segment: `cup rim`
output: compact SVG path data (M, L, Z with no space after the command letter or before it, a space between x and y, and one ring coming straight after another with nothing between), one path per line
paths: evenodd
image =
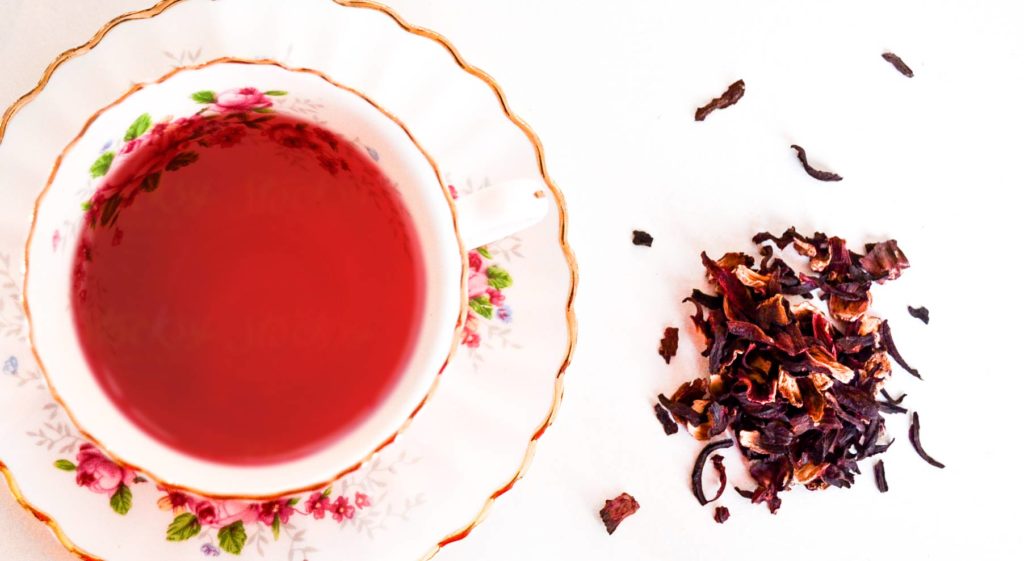
M28 327L28 344L46 382L46 389L82 436L115 462L144 475L156 484L168 489L220 500L269 501L320 489L357 470L397 439L410 425L412 421L437 390L441 376L459 347L459 335L465 323L468 312L466 294L469 271L468 251L464 244L460 230L454 197L444 180L438 164L403 121L360 90L340 83L319 70L303 67L294 67L270 58L246 58L229 56L216 58L199 64L180 66L153 80L135 84L109 104L102 107L87 119L78 134L59 152L45 185L34 199L30 225L24 248L22 284L22 306ZM426 392L394 432L373 447L358 460L323 481L263 494L220 493L170 481L156 475L148 469L125 460L85 428L54 387L49 373L37 348L35 339L36 325L33 320L28 298L31 248L37 229L39 211L43 201L53 185L57 172L66 156L100 116L115 108L138 91L158 85L181 73L206 68L222 64L235 64L274 67L287 71L316 76L328 84L358 97L399 127L429 164L450 211L453 229L461 263L459 294L459 309L447 355L443 359Z

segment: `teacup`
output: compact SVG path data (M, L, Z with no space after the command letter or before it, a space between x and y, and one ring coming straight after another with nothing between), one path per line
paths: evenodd
M401 122L364 95L334 82L314 71L288 68L278 63L224 60L174 72L152 84L137 87L95 115L60 157L38 202L26 251L25 303L34 350L52 391L84 435L117 460L152 477L158 484L213 497L248 498L277 497L323 485L352 469L394 439L426 401L457 344L457 336L466 314L467 251L535 224L547 213L544 185L528 181L502 184L455 202L434 161ZM143 150L155 137L189 121L231 117L256 132L276 118L299 118L323 129L322 139L337 137L369 157L390 183L416 234L413 250L423 265L422 315L415 341L388 391L346 432L281 460L246 462L242 465L199 457L168 444L170 438L203 438L203 434L160 436L142 425L114 389L102 385L86 353L73 316L73 298L78 297L82 245L77 242L86 228L114 227L120 210L98 194L108 176L123 170L135 150ZM173 157L140 183L139 196L145 196L162 174L170 174L190 158ZM218 422L216 412L192 412L187 406L189 396L183 391L167 395L168 404L179 404L185 415L207 414L212 427ZM237 437L259 441L260 434L241 434ZM198 132L191 142L203 141ZM311 401L324 396L305 395ZM92 205L102 199L102 208Z

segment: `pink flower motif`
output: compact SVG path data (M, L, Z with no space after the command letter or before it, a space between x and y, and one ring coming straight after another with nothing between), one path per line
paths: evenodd
M468 297L471 299L486 294L489 287L487 274L480 271L471 271L468 280Z
M469 252L468 256L469 266L473 271L480 271L483 264L483 260L482 257L476 250Z
M222 92L216 96L214 108L221 113L233 113L250 111L256 109L261 109L270 108L273 104L272 100L258 89L251 87L233 89Z
M272 525L276 517L280 518L281 523L287 523L295 510L289 503L288 498L283 500L271 501L263 503L259 505L257 519L262 523L268 526Z
M452 198L457 200L459 196L457 190L452 185L448 185L448 189L452 197Z
M503 293L499 290L492 287L488 287L486 291L489 296L490 302L496 307L500 307L505 301L505 297Z
M480 336L477 332L467 329L463 329L463 335L462 344L470 348L478 348L480 344L481 340Z
M122 468L109 459L92 444L86 443L81 446L77 455L76 478L77 484L97 493L105 493L112 496L118 490L122 484L126 485L134 481L135 475L134 471Z
M53 250L55 251L57 250L61 240L61 235L59 230L55 230L52 237L52 242Z
M193 511L200 524L205 526L215 524L218 519L218 513L215 505L209 501L201 501L194 504Z
M331 505L330 509L333 519L340 522L346 519L352 519L355 514L355 507L351 505L346 497L341 496Z
M355 496L355 505L357 508L362 509L371 506L371 502L369 496L361 492L357 492Z
M311 495L310 496L305 503L305 507L308 513L312 515L315 520L323 519L327 511L332 507L329 498L321 492L318 492Z

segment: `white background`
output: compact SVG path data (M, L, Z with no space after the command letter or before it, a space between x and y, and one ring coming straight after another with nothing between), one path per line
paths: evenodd
M810 559L1019 558L1024 539L1014 522L1021 499L1021 315L1020 219L1024 68L1020 2L685 2L678 0L392 0L390 4L412 22L440 31L505 87L513 106L545 141L551 173L569 199L571 239L580 261L579 347L566 381L566 398L524 481L497 503L488 520L465 541L445 549L439 560L574 559ZM880 496L867 474L854 489L788 493L778 516L744 504L731 491L724 496L734 518L721 527L692 499L686 480L698 445L683 434L665 438L650 412L651 397L695 375L701 363L689 335L669 367L655 353L664 326L684 326L689 311L677 302L702 281L697 253L751 248L746 240L760 228L784 229L789 223L851 237L853 245L887 236L898 237L914 265L902 280L875 290L877 309L891 318L901 349L928 380L918 383L897 370L894 386L910 392L908 403L922 414L924 445L950 467L940 472L917 459L907 444L904 418L890 421L897 442L885 457L892 491ZM31 87L58 52L85 41L103 23L123 12L148 6L152 0L0 0L0 108ZM0 559L32 561L72 559L7 493L0 493ZM604 499L629 490L643 507L610 538L595 516ZM695 124L691 112L740 77L747 82L747 96L737 105ZM787 146L802 143L814 161L847 177L842 183L818 183L803 175ZM887 49L901 54L918 75L908 81L878 56ZM906 303L931 307L933 322L927 327L906 316ZM635 248L628 242L633 228L645 228L656 237L653 248ZM742 483L735 455L729 455L730 477Z

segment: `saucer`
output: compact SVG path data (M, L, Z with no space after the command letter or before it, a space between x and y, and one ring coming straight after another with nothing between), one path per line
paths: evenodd
M466 537L498 499L524 475L538 441L552 421L561 397L561 380L576 338L572 303L577 277L575 263L565 239L565 208L561 194L546 175L539 139L509 110L497 83L463 59L442 36L406 23L386 7L364 2L297 0L286 4L265 0L165 0L152 8L115 18L85 45L62 54L45 73L41 85L15 103L0 122L0 299L0 466L19 502L53 530L63 545L83 558L113 561L153 558L172 560L235 554L248 559L428 559L446 545ZM470 291L491 289L487 305L472 309L458 349L431 398L397 440L354 471L325 488L272 502L212 501L198 496L166 492L144 477L116 465L81 436L49 392L33 356L20 300L24 248L34 200L54 167L54 159L94 113L137 84L150 82L178 67L194 66L223 57L274 60L290 66L314 69L363 92L403 121L436 159L447 182L462 194L515 178L544 179L559 210L536 227L471 253ZM315 120L318 100L294 100ZM501 271L499 286L489 282L488 269ZM331 406L329 394L313 405Z

